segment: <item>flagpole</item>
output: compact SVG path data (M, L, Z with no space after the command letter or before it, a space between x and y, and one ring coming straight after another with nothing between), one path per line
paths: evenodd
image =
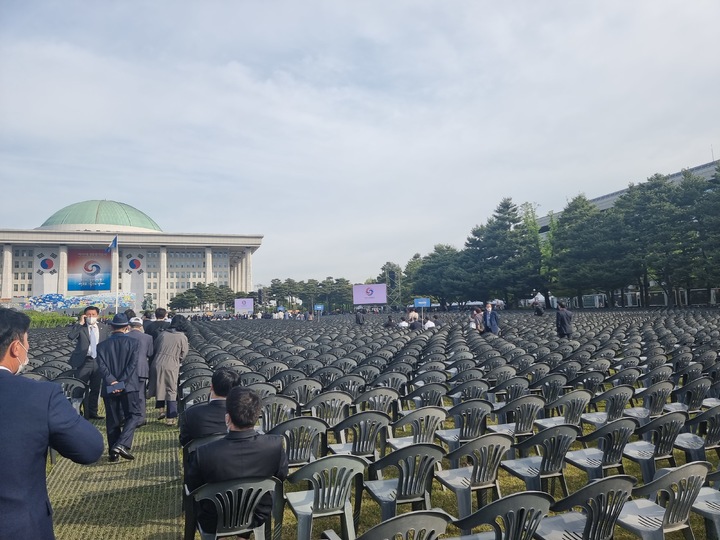
M116 272L115 287L115 314L119 313L118 312L119 304L119 275L118 271L119 263L119 240L116 234L115 248L115 252L117 256L117 264L114 270Z

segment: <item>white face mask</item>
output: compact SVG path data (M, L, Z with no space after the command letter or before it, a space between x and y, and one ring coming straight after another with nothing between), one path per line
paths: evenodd
M23 363L20 364L18 369L16 373L14 374L19 375L23 372L29 361L29 353L28 349L26 349L22 343L18 342L23 349L26 353L26 358Z
M90 316L86 318L88 326L89 325L95 325L97 322L97 318L98 317Z

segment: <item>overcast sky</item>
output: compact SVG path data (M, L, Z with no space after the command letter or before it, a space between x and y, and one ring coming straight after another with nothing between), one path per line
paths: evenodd
M582 193L591 198L624 188L657 172L667 174L705 163L720 156L720 4L717 0L571 1L240 1L53 1L1 0L0 5L0 228L35 228L61 207L86 199L108 199L127 203L150 215L164 231L265 235L262 246L254 257L254 282L268 286L270 279L344 277L356 283L377 275L386 260L404 265L415 253L428 254L438 242L461 248L474 225L485 223L503 196L537 205L539 215L561 210L569 199Z

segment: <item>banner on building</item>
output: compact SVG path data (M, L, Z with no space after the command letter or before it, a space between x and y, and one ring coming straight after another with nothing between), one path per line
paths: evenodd
M103 249L99 250L85 249L68 249L68 291L111 291L112 254L107 252Z
M234 300L235 306L235 310L236 314L252 314L254 311L254 298L240 298Z

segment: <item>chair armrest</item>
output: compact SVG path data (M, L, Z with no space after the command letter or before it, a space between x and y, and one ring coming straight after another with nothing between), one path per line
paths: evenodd
M321 539L328 540L342 540L341 538L335 531L331 530L326 530L321 533Z

